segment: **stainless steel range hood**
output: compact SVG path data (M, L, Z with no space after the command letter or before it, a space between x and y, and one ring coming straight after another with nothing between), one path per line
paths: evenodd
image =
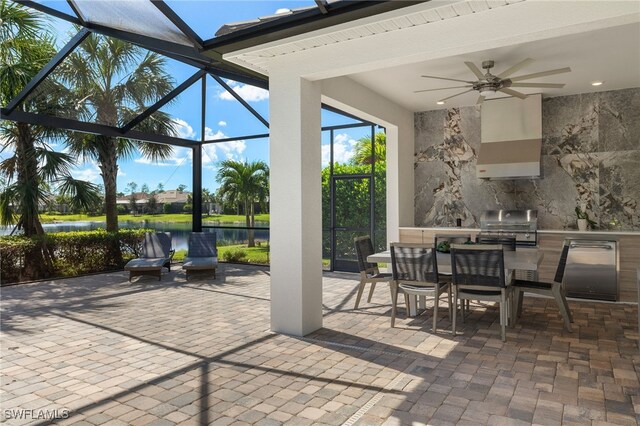
M542 125L541 94L529 95L526 99L510 98L504 98L485 101L481 108L481 145L476 165L476 171L477 177L487 179L509 179L539 177L540 173L541 147L542 143Z

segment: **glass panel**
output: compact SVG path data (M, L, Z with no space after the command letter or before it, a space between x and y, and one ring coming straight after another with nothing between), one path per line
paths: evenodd
M370 234L371 228L370 205L371 207L370 178L334 178L335 207L334 211L335 219L334 270L358 271L357 259L353 239L358 236Z
M206 232L216 232L217 238L218 257L220 261L234 263L246 263L269 264L269 259L270 241L268 229L230 229L233 225L225 224L225 228L202 228ZM260 223L256 223L256 227L261 227L265 224Z
M192 47L191 41L157 8L148 0L97 1L93 0L72 0L86 21L92 23L100 24L112 28L143 35Z
M205 140L212 140L257 134L265 134L269 132L268 128L261 122L223 87L208 75L207 80L206 127ZM252 97L253 101L249 101L243 97L255 109L259 111L262 116L266 118L263 110L268 108L268 96L258 95L247 95L253 89L245 89L238 94ZM254 86L237 86L233 81L225 81L233 87L244 87L249 88Z
M375 231L374 250L379 251L386 250L387 246L386 235L386 134L382 131L377 131L374 138L375 142L374 148L375 156L374 196L375 198L374 205Z

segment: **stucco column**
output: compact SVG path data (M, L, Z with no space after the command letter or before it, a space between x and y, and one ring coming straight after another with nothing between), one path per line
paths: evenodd
M400 241L399 232L399 227L414 227L414 130L413 121L408 119L414 115L405 115L403 122L400 126L391 125L386 128L387 140L387 179L386 183L387 205L387 244Z
M322 264L321 235L322 220L321 197L321 102L319 84L282 72L272 70L270 74L270 213L271 331L303 336L322 327Z

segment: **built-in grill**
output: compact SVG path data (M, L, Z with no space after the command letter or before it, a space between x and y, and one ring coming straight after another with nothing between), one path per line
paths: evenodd
M481 215L480 224L481 232L479 237L515 237L517 246L537 246L537 210L488 210Z

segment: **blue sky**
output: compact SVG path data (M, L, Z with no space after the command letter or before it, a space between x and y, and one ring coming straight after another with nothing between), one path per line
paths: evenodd
M260 1L174 0L166 2L204 39L211 38L223 23L236 22L273 14L283 9L289 9L313 5L314 1ZM268 129L215 81L208 76L205 133L207 140L267 133ZM152 190L161 182L166 189L172 189L183 183L191 189L191 161L189 149L175 148L171 158L160 163L152 163L138 155L119 162L118 190L124 192L128 182L135 181L139 187L146 183ZM214 190L219 186L215 179L219 162L225 159L269 161L268 139L254 139L207 145L203 157L203 187ZM171 104L162 109L173 117L180 137L197 140L201 138L200 84L196 83L184 92ZM347 161L353 154L353 147L357 139L368 134L369 128L335 132L334 158L339 162ZM268 120L268 92L258 88L231 81L227 81L252 107ZM178 85L189 77L197 70L184 64L167 59L167 69ZM102 182L97 165L88 162L78 166L74 172L74 176L98 183ZM53 27L58 36L58 45L64 45L71 35L72 28L65 22L53 19ZM352 121L335 114L323 112L323 125L343 124ZM322 140L323 165L327 165L329 157L329 133L324 131ZM43 1L50 7L72 14L67 1Z

